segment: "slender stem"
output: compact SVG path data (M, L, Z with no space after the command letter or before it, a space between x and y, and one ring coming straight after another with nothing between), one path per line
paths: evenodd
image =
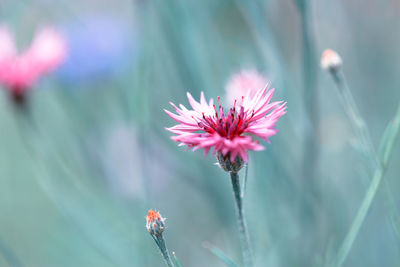
M238 267L237 265L227 254L217 247L207 242L205 242L204 241L203 246L208 249L217 257L229 267Z
M387 159L381 158L376 151L372 142L369 130L365 121L362 117L352 94L348 86L344 75L341 70L331 69L330 73L336 85L345 108L345 110L354 128L362 143L363 150L367 155L372 164L372 166L375 170L379 168L384 169L387 163ZM398 218L393 198L393 194L389 186L385 180L385 189L387 193L385 196L390 204L391 208L392 215ZM381 140L379 150L385 150L385 135ZM398 118L399 114L394 117Z
M318 107L317 72L317 60L315 52L315 40L313 32L311 10L311 1L301 0L295 0L299 12L301 21L302 39L302 66L303 76L304 106L309 122L306 134L306 139L304 144L303 169L303 177L312 183L315 183L315 178L316 164L318 157L319 149L317 143L319 116Z
M236 209L238 218L238 224L242 250L243 255L243 259L246 267L252 267L253 265L252 255L247 228L244 216L244 212L240 189L240 184L239 177L237 172L230 172L231 179L234 196L236 205Z
M391 155L395 141L399 132L400 104L393 123L394 127L391 134L391 138L389 141L382 137L381 147L384 151L386 156L380 159L373 146L368 129L358 110L357 106L342 73L334 70L329 71L332 76L345 105L346 111L353 123L367 153L370 157L370 160L374 163L375 171L366 194L354 220L344 240L339 249L335 263L335 266L341 266L346 259L360 230L382 181L387 167L388 161ZM391 198L391 192L389 187L386 188Z
M246 190L248 175L248 163L246 163L245 170L245 175L243 180L243 184L242 188L241 197L243 200Z
M345 110L353 125L357 133L361 140L364 149L367 155L369 155L374 167L379 167L380 163L379 159L372 143L368 128L359 111L355 101L347 84L344 76L342 72L340 71L331 70L330 72L339 92L340 96L345 107Z
M156 236L154 236L152 235L157 245L160 250L161 254L162 254L165 261L168 266L169 267L174 267L174 265L171 260L171 258L169 254L168 250L166 246L165 241L162 235Z
M345 107L345 109L362 143L364 150L375 167L375 171L367 192L354 220L339 249L336 260L335 265L340 266L344 263L352 247L364 221L381 183L383 179L390 156L393 148L394 142L387 143L383 137L380 145L382 149L386 151L386 157L380 159L373 146L367 126L360 113L343 74L340 70L331 69L330 73L336 85ZM386 195L391 203L392 194L390 189L385 183L388 194ZM400 106L395 116L395 120L400 117ZM395 208L392 208L392 215L397 218L399 216L394 212ZM398 135L398 129L391 134L394 136ZM395 140L395 137L394 137L390 140Z
M177 267L182 267L182 266L179 261L177 257L175 252L172 252L172 257L173 255L174 262L176 266Z
M317 178L317 171L320 149L318 143L320 114L319 110L318 99L319 92L317 86L318 63L316 54L314 28L313 30L312 4L312 0L295 0L300 17L302 48L302 60L303 104L306 115L304 141L302 149L302 177L305 183L301 183L301 192L305 192L300 195L299 208L299 215L301 219L301 227L306 237L301 243L304 253L300 260L303 264L307 265L310 261L305 255L308 253L312 255L318 254L320 247L320 243L323 242L320 237L314 238L310 238L315 231L315 226L320 225L321 215L317 210L321 204L321 196L319 188L319 182Z
M392 123L393 129L392 127L391 138L382 144L383 147L385 147L385 153L386 157L384 157L382 164L377 167L367 192L359 209L351 227L346 236L339 250L337 258L334 266L341 266L346 259L350 251L357 236L364 221L372 203L382 181L387 167L388 161L392 153L395 141L398 137L400 129L400 104L398 110Z
M337 260L335 266L342 266L350 251L356 238L365 219L374 198L376 194L382 179L384 175L384 173L381 168L377 168L364 199L359 209L350 229L347 234L339 250Z
M10 267L19 267L23 266L22 262L20 260L12 249L4 242L3 242L1 238L0 239L0 253L3 257L5 261L6 262L7 262Z

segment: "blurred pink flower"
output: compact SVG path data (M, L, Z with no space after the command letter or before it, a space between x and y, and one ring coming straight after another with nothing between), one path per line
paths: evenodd
M268 82L268 79L253 69L243 70L231 76L227 83L225 90L226 90L226 100L228 105L233 105L235 99L239 99L247 94L247 92L250 92L250 96L254 96L257 91L265 87Z
M31 89L35 82L43 75L52 71L60 65L66 57L67 51L66 42L61 33L52 28L48 27L43 29L37 33L30 47L23 52L18 54L14 40L12 35L6 27L0 25L0 83L18 99L19 97L23 98L24 94L27 90Z
M203 93L201 91L200 102L195 101L191 94L187 93L188 99L193 110L189 110L181 104L179 108L172 103L171 104L175 109L178 114L171 113L167 110L164 111L179 124L167 129L167 130L177 135L171 137L173 141L180 142L180 145L186 145L194 150L201 148L205 149L205 156L213 146L214 148L213 154L220 153L225 157L229 156L231 163L235 160L237 156L247 162L248 160L247 150L263 150L264 148L258 141L253 139L255 135L269 142L269 137L275 135L277 132L275 125L279 118L286 113L286 102L280 101L270 103L274 90L268 90L268 85L263 89L259 89L252 97L249 90L246 95L241 97L239 101L235 100L233 105L226 114L221 105L220 98L218 98L219 107L217 111L212 99L207 103Z

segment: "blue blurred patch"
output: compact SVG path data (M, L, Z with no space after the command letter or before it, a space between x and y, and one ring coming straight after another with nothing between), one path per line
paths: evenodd
M58 73L60 78L67 82L78 83L95 81L128 70L136 60L138 49L138 40L137 31L133 26L128 28L127 24L115 17L107 16L89 16L80 21L69 24L64 27L69 49L67 61L63 64Z

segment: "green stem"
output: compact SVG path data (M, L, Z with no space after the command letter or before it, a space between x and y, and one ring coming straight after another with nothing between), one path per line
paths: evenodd
M12 249L4 242L3 242L1 238L0 239L0 253L3 257L5 261L6 262L7 262L10 267L19 267L23 266L22 262L20 260Z
M383 139L381 146L383 149L383 154L382 163L375 171L374 175L367 192L350 229L345 238L339 250L335 266L341 266L346 259L350 251L364 221L383 178L390 158L392 153L395 142L398 137L400 129L400 104L393 120L389 125L386 132L385 131L386 138Z
M365 219L374 198L384 175L384 171L378 167L374 174L374 175L367 192L354 220L351 227L344 240L339 250L337 260L335 266L342 266L350 251L356 238Z
M237 265L227 254L217 247L207 242L205 242L204 241L203 246L208 249L217 257L229 267L238 267Z
M152 234L152 236L155 241L157 245L160 250L161 254L162 254L165 261L168 266L169 267L174 267L174 265L171 260L171 258L169 254L168 250L166 246L165 241L162 235L157 236L153 236Z
M317 71L317 60L315 52L315 40L313 32L313 27L311 12L311 1L301 0L295 0L299 12L301 21L302 39L302 60L304 103L306 114L309 120L309 124L307 128L306 139L304 145L303 168L303 174L304 178L311 182L313 187L315 182L316 163L318 158L319 149L317 143L319 115L318 108Z
M177 257L175 252L172 252L173 257L175 265L177 266L175 267L182 267L182 266L179 261Z
M341 266L346 259L360 230L382 181L387 167L388 161L391 155L395 141L399 132L400 104L394 119L389 125L390 133L390 138L388 139L383 138L381 142L381 147L384 153L383 159L380 159L374 149L369 133L368 129L358 110L357 106L344 78L343 74L335 70L331 70L332 76L336 84L343 101L348 115L352 121L367 153L374 164L375 170L373 177L362 203L352 224L342 244L339 249L337 257L335 262L335 266ZM386 187L387 191L391 197L390 188Z
M340 71L331 70L330 72L336 85L343 103L344 103L345 110L362 142L363 147L367 155L369 155L374 167L379 167L380 163L379 159L372 143L368 128L360 113L358 109L355 101L347 84L344 76L342 72Z
M340 70L331 69L330 73L336 85L345 107L346 112L352 123L362 143L364 150L369 157L375 168L375 171L367 192L354 220L339 250L335 263L336 266L341 266L346 259L350 251L359 232L377 192L383 179L390 156L398 133L398 128L400 113L400 106L391 125L395 125L391 134L392 138L387 142L383 137L380 146L386 156L380 159L373 146L368 128L359 111L343 74ZM386 184L386 189L388 193L389 199L392 195L389 187ZM397 218L397 214L393 212L395 210L392 209L393 216Z
M245 175L243 180L243 184L242 188L241 197L243 200L246 190L248 175L248 163L246 163L245 170Z
M246 267L252 267L253 265L252 255L247 228L244 216L243 202L242 201L240 185L239 177L237 172L230 172L231 179L234 196L236 205L236 209L238 218L238 222L239 232L244 262Z
M321 198L317 176L317 169L320 150L318 143L319 130L318 126L320 119L317 84L318 64L316 53L312 13L312 1L308 0L294 0L300 16L302 59L302 64L301 68L302 72L303 92L303 102L306 118L304 140L302 151L302 177L305 182L300 185L304 188L300 190L307 193L301 194L299 203L301 223L301 227L305 234L307 240L302 241L301 245L306 253L315 254L320 247L321 238L309 238L315 230L313 225L319 225L320 215L317 211L321 202ZM302 255L301 260L303 264L308 264L309 260Z

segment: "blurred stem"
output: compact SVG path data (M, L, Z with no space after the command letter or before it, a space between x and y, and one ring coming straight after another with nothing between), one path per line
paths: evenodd
M151 235L156 243L166 263L168 267L175 267L171 260L171 258L170 256L164 240L163 235L156 236L152 235Z
M175 252L172 252L173 257L175 265L177 266L175 267L182 267L182 266L179 261L177 257Z
M339 249L337 259L336 257L335 266L341 266L346 259L351 249L365 219L368 212L383 179L395 142L399 133L400 123L400 104L391 124L390 122L381 141L380 148L382 152L382 156L380 159L375 151L370 137L368 129L358 110L357 106L344 78L343 74L335 69L331 69L330 72L333 78L344 103L348 115L356 129L358 134L362 141L364 146L375 166L375 171L363 201L351 226L342 244ZM391 192L389 187L386 188L391 198Z
M230 172L231 179L234 196L236 205L236 209L238 218L238 222L239 232L241 243L243 257L244 263L246 267L252 267L253 265L252 255L247 228L244 216L243 202L242 201L240 185L239 177L237 172Z
M330 68L329 71L337 87L340 96L345 108L345 110L349 118L356 133L360 139L362 143L363 152L367 155L372 164L373 168L375 169L382 168L380 169L386 168L387 160L384 155L380 157L374 148L368 127L361 115L358 108L350 89L347 84L345 77L341 69ZM390 210L392 218L395 218L398 222L400 219L396 211L396 207L392 192L389 186L384 179L384 184L387 194L384 194L390 206ZM385 134L380 143L380 152L386 149ZM393 231L398 231L395 227Z
M82 221L80 216L76 216L72 213L65 214L65 210L63 210L59 203L63 201L58 199L63 195L60 190L57 190L52 181L61 174L52 173L49 167L45 163L47 159L45 157L51 155L43 145L45 141L41 142L40 150L37 147L35 141L37 142L39 134L38 127L30 109L25 110L16 110L15 117L15 122L16 130L20 135L20 139L27 154L31 159L35 166L33 176L35 176L39 186L56 207L61 210L63 215L68 221L75 224L82 235L89 240L89 244L97 251L104 255L115 266L116 264L113 259L109 254L109 251L105 249L95 240L88 235L82 225ZM67 172L70 177L81 176L73 172L62 164L61 167ZM14 261L12 266L10 262L10 266L15 267L24 266L18 261Z
M361 141L367 155L369 155L372 162L375 168L379 166L380 162L373 145L367 126L360 113L349 88L347 84L346 80L342 72L331 68L330 72L336 85L345 108L345 110L353 125Z
M378 167L375 172L372 180L362 203L353 222L351 227L344 240L340 248L339 249L336 266L342 266L350 251L356 238L365 219L368 212L382 180L385 174L386 168L380 168Z
M380 183L383 177L384 173L382 169L378 168L375 172L372 180L364 199L359 209L350 229L347 234L342 244L339 249L338 255L335 266L342 266L342 265L347 257L360 230L362 224L365 219L370 207L373 200L375 196Z
M318 129L317 125L319 120L318 103L318 97L316 85L317 61L315 50L315 44L312 26L312 18L310 12L311 1L307 0L295 0L301 19L302 37L303 77L304 105L309 122L306 136L303 159L303 174L305 178L312 182L315 180L315 168L318 155L318 149L316 141L318 135L317 133Z
M1 238L0 239L0 254L2 254L5 261L9 266L14 267L21 267L23 266L22 263L11 248L5 243L3 242Z
M203 243L203 246L208 249L217 257L229 267L237 267L237 264L219 248L207 242Z
M302 62L303 102L306 117L304 133L305 135L302 151L302 171L301 175L303 180L299 204L299 215L301 219L301 228L304 232L306 237L299 245L302 251L299 256L302 264L308 265L310 260L304 255L317 255L321 247L320 245L323 241L323 237L311 238L312 234L318 230L314 227L320 227L321 213L317 212L318 205L321 205L320 196L320 190L318 190L318 181L316 177L317 164L319 151L318 144L319 129L318 125L320 118L318 104L317 77L318 70L317 57L315 51L315 39L313 31L313 25L311 9L311 0L294 0L300 17L301 27Z

